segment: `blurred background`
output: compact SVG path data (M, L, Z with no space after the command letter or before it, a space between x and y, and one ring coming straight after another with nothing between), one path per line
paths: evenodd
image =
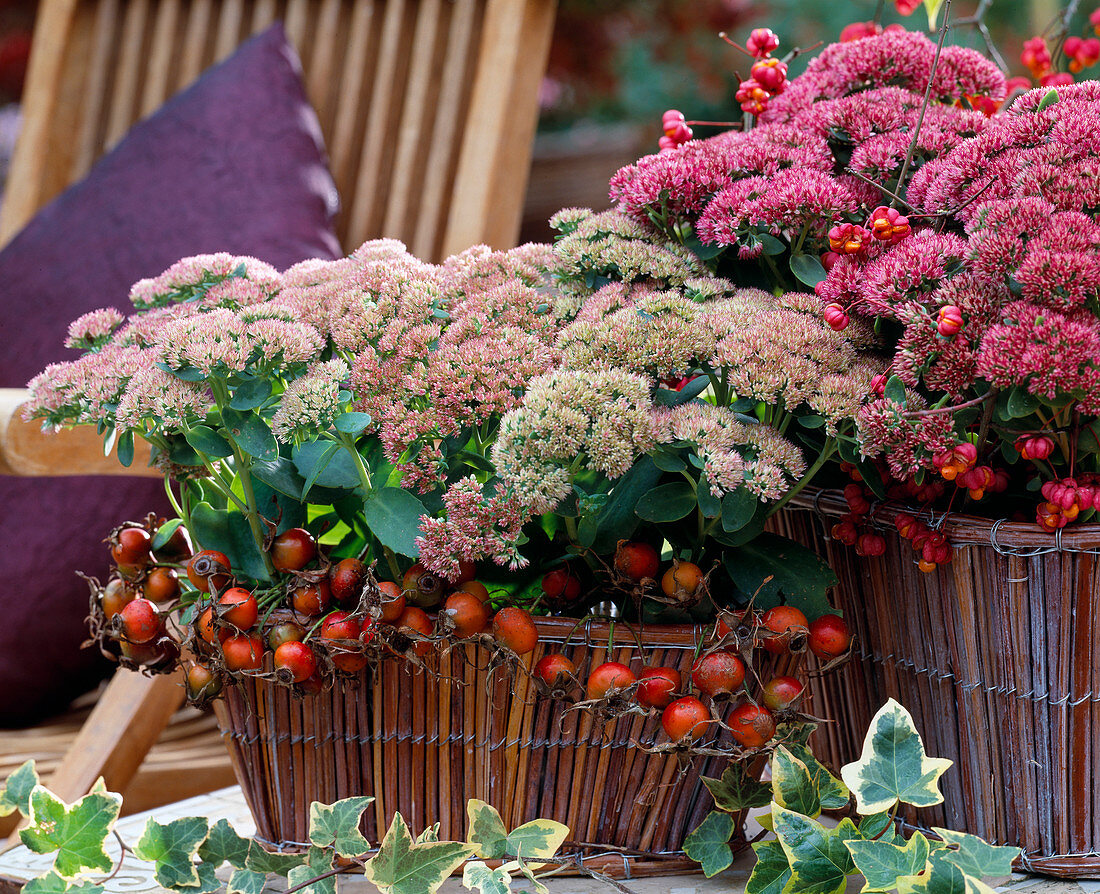
M753 27L770 27L782 37L780 52L836 39L845 25L879 16L883 26L897 21L917 29L928 22L920 8L909 18L898 15L891 0L834 0L809 4L802 0L559 0L556 30L541 98L541 117L523 229L523 240L543 240L551 236L545 220L558 208L574 205L606 207L606 183L613 171L656 148L661 112L672 107L683 111L689 119L724 121L736 110L737 72L747 70L746 59L717 36L722 30L741 43ZM31 44L36 0L0 0L0 183L5 176L19 121L18 108ZM1063 0L994 0L985 20L1013 75L1026 73L1018 59L1023 40L1046 29L1062 10ZM982 41L973 28L958 28L950 36L954 42L980 47ZM952 20L972 15L979 0L954 0ZM1077 13L1070 33L1079 33L1094 4L1084 2ZM791 76L804 68L808 55L792 61ZM695 127L696 136L708 136L717 128Z

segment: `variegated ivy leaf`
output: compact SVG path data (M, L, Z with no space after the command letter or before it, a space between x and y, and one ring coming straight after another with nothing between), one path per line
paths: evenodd
M63 878L52 870L42 876L30 879L22 887L23 894L103 894L103 886L88 882L73 883Z
M385 894L433 894L459 865L476 851L475 845L452 842L437 842L415 843L401 814L396 814L380 846L378 853L364 865L365 877Z
M523 860L548 859L553 857L568 836L569 828L563 824L549 819L536 819L523 824L508 833L505 844L505 855Z
M241 868L237 868L231 875L227 885L227 894L262 894L267 878L267 874Z
M155 878L160 885L167 888L198 885L200 881L194 860L200 844L206 839L209 831L208 820L198 817L185 817L163 825L152 819L148 820L134 851L138 858L155 864Z
M336 894L336 875L326 875L333 867L333 853L326 847L311 846L306 853L306 860L304 864L291 868L287 876L288 886L292 888L310 882L300 889L299 894Z
M0 816L6 816L17 810L25 816L29 815L30 811L29 800L31 792L39 782L34 761L28 760L22 764L6 778L4 786L0 790Z
M753 844L757 859L746 885L746 894L781 894L787 886L792 874L787 856L780 842L776 838L762 842Z
M474 846L476 855L482 859L499 859L505 856L506 850L507 831L499 812L486 802L476 799L470 799L467 804L469 823L467 842Z
M705 876L709 878L730 866L733 860L733 853L729 843L735 829L735 825L730 814L719 811L711 811L698 827L688 834L684 840L683 848L687 856L700 864Z
M503 864L501 868L511 874L518 872L525 877L536 894L549 894L549 889L535 876L531 866L522 860L516 859Z
M344 799L330 805L314 802L310 805L309 839L312 844L321 847L332 846L339 856L350 857L361 855L369 849L369 843L359 831L360 820L365 809L375 800L371 796L357 796Z
M57 851L53 869L63 878L72 879L89 869L107 872L112 868L112 861L104 849L104 842L118 816L122 800L120 794L100 792L89 793L71 805L66 804L41 785L36 785L29 794L29 826L20 831L20 840L32 851L41 855Z
M439 841L439 835L440 823L438 822L433 825L426 828L416 837L416 843L432 842Z
M803 815L813 818L820 814L821 807L817 791L806 764L794 757L788 749L781 746L774 752L771 765L773 798L776 804Z
M501 867L493 869L480 861L471 861L466 864L463 872L462 883L465 888L478 891L482 894L510 894L511 875Z
M939 777L953 764L951 760L940 758L929 758L909 712L891 698L874 717L866 737L860 759L843 767L841 771L842 778L854 795L858 812L864 815L890 810L898 800L919 807L927 807L944 801L938 786Z
M219 820L210 829L205 841L199 846L198 855L202 861L210 863L216 868L227 862L236 869L243 869L248 856L250 845L249 839L242 838L224 818Z
M854 840L846 843L856 867L866 880L861 892L880 892L893 890L901 877L915 875L924 870L929 854L929 842L920 832L916 832L903 847L889 842L877 840Z
M938 15L944 0L924 0L924 6L927 14L929 25L929 30L936 30Z
M1020 848L1009 846L993 846L977 836L945 829L933 826L933 830L948 845L959 849L945 851L944 859L959 867L965 874L979 878L1010 875L1012 871L1012 863L1021 853Z
M786 743L786 747L792 755L805 764L812 780L822 809L842 809L848 805L850 798L849 790L842 780L833 775L827 767L819 761L805 744Z
M272 873L283 876L287 876L291 869L304 863L306 859L305 855L299 854L286 854L267 851L254 839L250 841L248 856L245 863L245 868L251 871L265 874Z
M855 871L855 865L845 843L862 837L850 819L845 818L834 828L826 828L814 820L774 804L772 810L775 833L789 862L792 875L784 891L802 894L839 894L845 889L848 875Z
M994 894L993 889L978 878L967 875L957 866L946 859L948 851L941 849L932 852L922 874L899 877L897 885L898 894Z

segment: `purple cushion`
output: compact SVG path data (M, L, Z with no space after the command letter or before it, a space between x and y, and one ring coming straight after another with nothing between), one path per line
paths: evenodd
M140 278L156 275L182 256L219 251L255 256L282 269L308 257L335 258L342 254L331 224L336 208L336 188L329 174L318 120L303 91L299 61L278 24L241 46L236 53L134 128L84 179L44 208L0 254L0 386L22 386L48 363L77 356L63 347L68 323L86 311L110 305L126 313L129 287ZM162 483L152 479L86 477L18 479L0 476L0 540L7 552L0 613L0 726L22 725L65 706L71 698L95 684L107 668L92 650L78 648L86 635L87 586L73 574L77 569L105 580L108 564L104 535L120 521L167 509Z

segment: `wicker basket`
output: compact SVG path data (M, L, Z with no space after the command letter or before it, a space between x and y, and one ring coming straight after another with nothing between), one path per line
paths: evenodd
M1052 537L1031 524L998 522L967 516L951 516L941 529L956 549L954 561L928 574L918 571L912 546L901 538L892 523L903 507L878 506L871 519L887 540L885 556L862 559L851 549L829 539L827 531L849 509L839 491L802 494L776 521L776 530L812 548L829 561L841 580L837 601L858 636L856 660L819 683L813 704L815 713L837 720L818 731L815 747L837 765L856 758L873 713L891 695L912 711L930 754L950 758L956 764L941 780L946 803L905 817L912 825L956 828L1023 849L1023 869L1066 877L1100 877L1100 524L1074 526Z
M261 680L229 688L220 717L243 790L262 838L284 846L307 841L308 805L314 800L329 802L356 794L371 794L377 799L365 816L364 834L375 843L398 810L416 831L438 821L440 838L465 840L468 798L483 799L497 807L509 828L538 817L557 819L572 830L567 848L583 856L587 865L617 874L640 875L698 869L681 854L682 841L714 805L699 777L721 775L726 758L696 757L684 771L676 754L649 754L642 748L665 740L657 714L633 715L600 725L588 711L566 711L567 704L538 697L527 675L517 674L514 687L504 674L488 675L489 653L482 647L471 646L429 659L429 671L412 672L403 660L384 660L376 671L364 671L360 682L299 700L286 689ZM583 680L589 668L610 659L640 668L639 638L648 664L672 666L689 675L702 629L693 627L651 627L633 631L625 625L588 624L578 629L571 619L537 619L541 644L527 657L531 667L549 647L569 655ZM792 656L778 669L770 656L768 672L791 672ZM716 741L729 742L725 732Z

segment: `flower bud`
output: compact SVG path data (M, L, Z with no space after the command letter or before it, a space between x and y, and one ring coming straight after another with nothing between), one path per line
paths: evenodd
M778 36L769 28L758 28L751 32L746 43L746 48L751 55L758 58L762 58L768 55L778 47L780 42Z
M948 305L941 308L938 313L937 320L937 329L940 335L947 338L952 337L962 330L963 326L963 319L961 310L956 305Z

